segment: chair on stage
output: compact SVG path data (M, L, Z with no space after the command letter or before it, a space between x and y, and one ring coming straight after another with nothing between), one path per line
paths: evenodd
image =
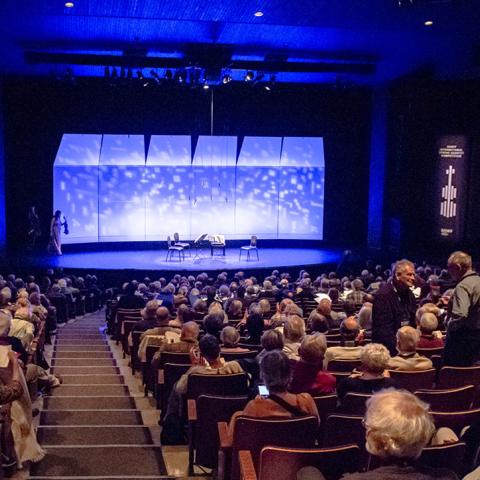
M223 253L221 254L225 257L225 247L226 249L225 237L224 235L220 235L216 234L214 235L210 235L209 234L208 239L210 243L211 252L211 256L215 255L214 254L214 249L221 249Z
M185 259L184 258L184 248L180 246L176 245L174 241L172 241L170 236L167 236L167 250L166 261L173 260L174 253L177 252L178 257L178 261L180 262Z
M174 246L178 246L183 248L183 249L188 251L189 255L190 256L191 256L190 249L190 243L188 242L181 242L179 238L179 233L177 232L175 232L173 236L174 240Z
M247 261L251 260L250 259L250 252L255 250L257 258L257 261L259 261L259 257L257 243L257 236L253 235L252 235L250 240L250 244L245 246L241 246L240 248L239 255L239 260L241 260L242 254L242 252L247 252Z

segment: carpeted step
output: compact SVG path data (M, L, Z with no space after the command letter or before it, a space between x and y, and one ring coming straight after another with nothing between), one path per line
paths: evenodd
M122 445L129 445L133 444L140 445L151 445L154 443L151 437L149 429L143 426L106 426L102 425L97 427L85 426L70 426L60 427L40 426L37 431L37 438L42 445L47 448L51 445L111 445L115 444Z
M109 352L111 351L108 345L70 345L64 344L57 342L54 348L54 352L63 352L74 351L95 352Z
M96 374L113 375L120 374L120 370L118 367L108 366L98 366L100 367L92 366L79 366L75 367L69 366L55 366L50 369L52 373L61 375L92 374Z
M121 385L124 384L124 377L121 375L107 375L97 374L93 372L89 374L79 375L67 374L62 376L64 386L69 385L108 385L117 384Z
M115 425L119 426L128 425L142 425L142 418L139 410L112 410L108 411L104 410L100 411L94 410L50 410L41 412L40 417L40 424L43 425L103 425Z
M52 409L53 410L75 410L82 409L101 410L124 409L136 409L135 401L132 397L124 396L105 396L101 397L45 397L43 406L44 410ZM100 411L98 415L102 415Z
M73 327L63 328L57 331L57 335L61 335L64 333L84 333L95 334L99 333L102 329L102 327L100 326L91 326L87 327L87 326L83 327L79 326L80 327Z
M98 358L106 359L107 358L113 358L112 352L74 352L62 351L55 353L55 358Z
M106 340L102 338L85 340L80 338L78 339L57 339L56 343L63 346L64 345L76 345L80 346L97 345L108 345L107 341Z
M54 358L51 361L51 365L56 367L59 366L109 366L116 365L115 360L110 358L81 358L77 359L73 358L62 358L58 359Z
M104 479L114 475L126 480L130 476L134 477L150 475L166 475L166 470L160 447L150 446L131 446L64 447L50 447L46 456L41 462L32 465L30 477L44 476L48 477L55 476L75 476L83 479L93 475Z
M66 396L77 396L81 397L86 396L114 396L129 395L128 387L121 385L62 385L59 387L51 390L49 396L57 397Z

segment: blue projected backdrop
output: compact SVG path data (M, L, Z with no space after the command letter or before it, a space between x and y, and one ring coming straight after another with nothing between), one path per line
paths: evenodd
M63 243L72 243L161 240L178 231L181 239L190 240L203 233L224 235L228 239L244 239L256 234L261 239L323 239L325 165L324 160L323 138L317 137L260 137L200 136L193 151L191 136L152 135L147 153L142 135L94 135L64 134L54 164L54 208L62 211L69 220L70 235L62 238Z

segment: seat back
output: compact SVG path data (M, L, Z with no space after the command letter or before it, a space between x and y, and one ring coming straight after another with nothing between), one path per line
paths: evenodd
M357 444L362 449L364 449L365 439L365 430L362 424L363 416L357 415L333 414L327 417L325 424L323 442L323 446L333 447L346 444L353 443Z
M230 395L234 396L247 394L248 384L247 374L243 372L241 373L224 375L214 374L210 375L194 374L189 375L187 387L187 398L195 399L204 394L209 394L213 395L226 396Z
M168 404L168 400L173 387L183 374L184 374L191 368L192 364L173 364L167 363L163 365L163 383L158 386L157 397L158 395L157 401L159 404L161 411L161 415L163 419L166 412L166 408Z
M360 450L357 445L352 444L344 446L329 448L314 448L308 449L294 448L268 447L263 448L260 455L259 480L285 480L295 479L298 471L302 468L308 466L313 466L320 470L326 480L337 480L345 473L354 472L358 471L360 467Z
M191 363L190 354L188 353L166 352L162 352L160 360L160 365L165 365L166 363L173 364L187 364Z
M422 389L428 389L432 388L435 378L436 370L432 368L427 370L415 371L389 370L390 376L395 382L396 387L405 389L411 392Z
M356 415L364 415L366 410L366 401L373 396L369 394L355 393L351 392L346 394L342 402L341 412Z
M447 468L456 472L460 478L463 476L463 470L464 466L463 461L466 451L466 444L462 442L455 442L457 443L434 446L425 447L422 451L421 455L418 461L421 464L436 468Z
M172 245L171 237L169 236L167 236L167 246L169 249Z
M432 355L438 355L442 357L443 355L444 347L439 347L435 348L417 348L416 350L418 354L424 356L430 359Z
M463 428L476 422L480 421L480 409L472 409L470 410L451 412L438 412L432 411L431 413L434 419L436 428L447 427L453 430L459 438Z
M225 360L227 362L235 360L248 359L253 359L258 355L258 351L256 350L250 350L252 351L244 352L221 352L221 355Z
M173 236L175 244L176 243L180 242L179 241L179 236L178 232L175 232Z
M443 389L453 388L468 385L472 385L476 386L480 384L480 366L464 367L445 366L440 369L436 388Z
M305 448L309 448L314 446L318 428L318 419L313 416L299 417L291 419L265 419L246 417L241 416L236 418L233 436L232 451L232 456L231 479L236 480L240 478L238 455L239 450L250 450L254 464L258 468L261 450L266 446L279 446Z
M356 368L361 366L361 360L333 360L328 362L328 370L334 372L352 372Z
M438 411L449 412L467 410L471 408L474 399L475 389L474 385L470 385L452 389L438 390L421 390L415 391L415 395L423 401L429 404L431 410Z
M257 245L257 237L256 235L252 235L251 238L250 245L251 247L255 247L256 249Z
M217 425L218 422L229 422L232 416L235 412L243 410L248 401L248 396L233 396L229 397L208 395L200 395L196 401L197 420L194 439L195 457L195 463L208 468L216 468L218 460L219 440Z
M314 400L321 419L321 425L325 423L326 418L336 410L338 399L336 394L332 394L328 395L317 396L313 397Z

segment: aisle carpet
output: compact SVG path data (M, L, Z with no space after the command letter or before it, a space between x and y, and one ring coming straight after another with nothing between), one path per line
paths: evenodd
M131 395L112 353L103 330L104 318L102 313L88 315L58 330L52 360L52 372L62 375L64 383L45 398L38 431L38 439L47 451L47 456L39 463L31 467L30 479L40 479L137 478L153 478L164 479L168 478L158 438L153 440L149 429L142 423L142 412L136 409L136 402Z

